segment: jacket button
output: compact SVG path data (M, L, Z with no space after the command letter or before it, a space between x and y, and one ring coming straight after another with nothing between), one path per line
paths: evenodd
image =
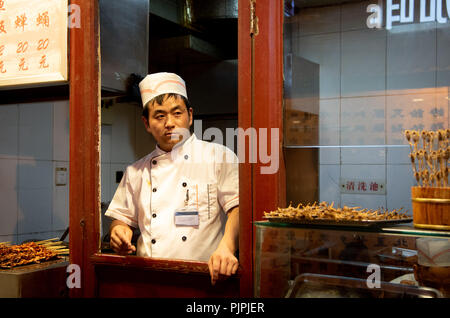
M152 162L153 165L156 165L157 163L156 159L155 161L154 159Z
M154 212L154 214L152 214L152 217L155 218L157 216Z
M185 236L183 236L182 239L184 241L186 241L187 237Z
M182 184L183 187L186 187L187 185L186 181L185 183L184 181Z
M155 188L154 187L152 191L155 192L158 190Z
M152 244L155 244L156 242L155 238L154 240L153 238L151 241Z
M189 158L188 155L185 155L184 158L185 159L187 160Z

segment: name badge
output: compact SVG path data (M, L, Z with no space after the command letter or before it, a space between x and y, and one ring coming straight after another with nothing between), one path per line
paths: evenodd
M175 220L175 225L180 226L198 226L199 224L199 215L198 211L177 211L174 216Z

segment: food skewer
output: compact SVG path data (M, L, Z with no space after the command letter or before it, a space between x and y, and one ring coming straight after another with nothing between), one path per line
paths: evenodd
M69 249L59 241L57 242L51 242L56 239L51 239L42 241L25 243L18 245L7 246L3 245L7 249L2 248L3 250L0 260L0 268L12 268L17 266L43 262L48 260L57 259L62 256L70 253Z
M52 241L57 240L59 240L59 238L53 238L44 240L40 241L35 242L38 244L39 244Z
M283 209L279 207L274 211L268 212L264 211L265 218L278 217L291 219L322 220L349 221L357 220L362 221L380 220L397 219L403 219L410 218L402 208L389 211L383 208L376 210L361 209L360 207L349 207L345 206L342 208L334 208L333 205L329 205L325 202L321 202L320 204L315 203L312 205L309 204L305 206L300 204L295 208L290 204L289 207Z
M448 187L449 183L449 169L450 149L449 145L450 139L450 129L442 129L435 131L424 131L405 130L404 134L410 147L410 152L409 156L411 161L413 175L419 187Z

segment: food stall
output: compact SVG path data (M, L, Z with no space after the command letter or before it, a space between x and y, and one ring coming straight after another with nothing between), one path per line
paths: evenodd
M448 297L449 190L448 185L448 150L450 63L448 58L450 21L448 2L436 0L435 15L421 7L422 1L404 1L388 6L356 0L290 1L253 0L227 1L235 12L223 20L209 19L200 8L203 1L177 1L183 4L170 14L159 14L160 4L138 11L146 16L137 25L148 24L146 29L164 31L147 34L140 29L133 30L134 38L113 23L110 29L101 23L115 21L121 26L124 18L108 19L108 13L117 16L117 8L102 6L109 1L72 0L72 9L81 8L82 16L80 27L69 28L70 54L68 83L70 95L70 137L69 260L60 269L70 264L79 266L69 271L78 283L66 288L70 297L355 297L373 298L418 297ZM134 90L137 76L166 68L181 72L198 89L194 96L202 112L199 117L211 127L240 128L239 180L240 202L239 269L236 275L221 278L215 286L211 286L207 262L116 255L109 247L104 212L123 173L121 166L130 160L105 160L106 147L115 133L113 111L122 104L135 102L125 80L134 79ZM229 104L213 111L202 96L205 87L219 105ZM235 30L236 56L222 49L230 46L226 31ZM116 61L126 55L128 49L140 63L132 65ZM440 154L441 161L426 160L424 152ZM432 150L426 137L431 131L436 139ZM138 153L139 142L133 140L131 153ZM139 111L128 105L134 115L129 117L132 123ZM138 40L138 35L144 38L141 46L128 43ZM197 12L200 24L193 23L192 12ZM142 137L135 125L126 128ZM126 153L130 148L118 147L115 152ZM214 95L211 83L218 87L219 95ZM143 74L130 74L142 66ZM213 39L203 36L213 29ZM208 76L197 82L199 74ZM427 144L419 144L417 135Z
M49 208L52 200L50 192L60 193L60 199L64 200L67 190L67 165L64 161L64 148L52 150L52 142L47 134L53 128L52 117L45 117L63 109L69 93L68 76L68 1L57 1L41 3L22 1L0 1L0 88L2 137L0 152L2 184L1 189L1 199L3 206L1 217L0 246L0 297L67 297L68 291L66 284L66 269L69 264L69 251L63 233L67 225L55 218L65 211L53 214ZM54 167L60 177L53 182L49 177ZM60 120L56 114L55 119Z
M206 11L196 2L196 17L184 14L192 4L180 2L128 0L124 1L88 1L84 0L33 5L19 1L1 1L0 6L1 64L1 100L2 136L19 136L20 140L2 138L1 149L2 189L2 199L16 196L19 200L8 200L1 222L2 264L6 285L13 279L22 293L7 294L12 297L55 296L46 290L36 288L40 283L27 284L18 276L54 267L53 260L58 262L58 273L52 275L65 292L56 295L76 297L151 296L218 296L239 296L240 271L230 279L221 279L212 289L207 262L145 259L134 256L120 257L111 252L108 242L108 223L103 210L109 203L126 165L131 163L154 147L141 122L142 105L137 102L136 89L140 77L160 69L180 72L192 85L192 99L197 101L198 118L204 123L203 131L214 124L225 129L225 124L237 126L237 1L224 8L216 4ZM207 97L219 101L212 107L200 90L213 83L224 82ZM226 40L219 39L224 30L236 32ZM49 274L35 275L43 279L49 280ZM149 51L149 41L154 49Z

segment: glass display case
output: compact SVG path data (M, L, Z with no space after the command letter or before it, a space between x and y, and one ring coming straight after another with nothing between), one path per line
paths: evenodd
M433 238L450 240L450 231L436 231L416 229L410 225L399 225L388 227L355 227L304 225L260 221L255 223L256 229L255 273L254 288L256 297L342 297L413 297L421 295L425 297L441 297L446 295L436 290L438 286L420 286L414 277L414 269L418 260L418 250L416 244L417 238ZM322 287L320 291L310 286L306 287L307 295L298 292L302 290L298 283L312 284L312 281Z

